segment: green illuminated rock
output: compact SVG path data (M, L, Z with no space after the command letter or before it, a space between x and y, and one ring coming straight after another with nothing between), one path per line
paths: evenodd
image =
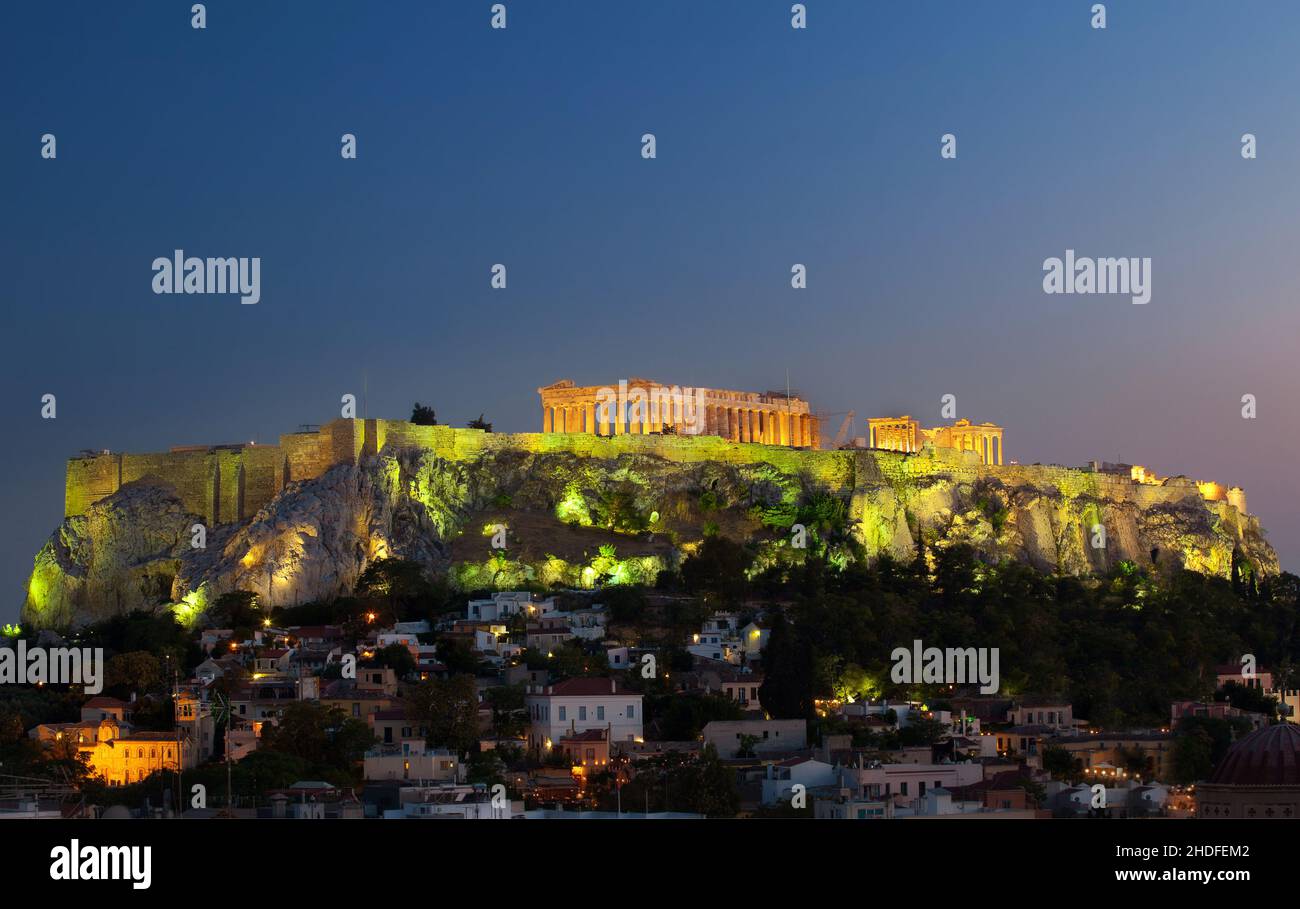
M725 442L716 438L624 437L609 439L560 434L497 434L430 426L426 439L385 444L376 454L357 448L355 457L279 487L252 516L206 527L206 548L191 547L191 527L206 520L182 504L200 493L168 483L166 455L155 458L150 474L98 498L78 489L84 510L67 518L37 556L23 611L23 625L58 628L137 608L171 608L188 622L220 594L236 589L256 591L266 606L291 605L347 594L373 559L399 556L448 575L460 588L650 583L712 532L760 546L760 568L803 557L790 543L795 520L839 522L851 545L826 554L840 566L855 552L912 560L921 536L930 547L968 543L989 560L1016 559L1045 572L1080 575L1104 572L1119 563L1178 565L1226 578L1235 552L1263 575L1278 573L1278 563L1256 520L1226 501L1206 499L1193 482L1177 477L1158 485L1136 483L1125 477L1043 465L982 466L968 453L928 449L912 455L881 451L812 451ZM226 498L228 514L242 509L237 488ZM1097 524L1104 528L1103 546L1094 546ZM503 524L505 549L492 547Z

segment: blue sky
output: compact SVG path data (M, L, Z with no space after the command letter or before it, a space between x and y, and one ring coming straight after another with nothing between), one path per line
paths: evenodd
M1300 451L1300 404L1295 396L1297 195L1300 5L1292 3L1109 2L1107 30L1089 28L1089 2L961 3L809 2L809 29L789 28L789 1L510 2L507 30L489 29L488 1L437 3L208 3L208 29L191 29L188 3L4 3L0 16L0 264L5 275L0 374L11 407L0 472L0 616L16 615L33 555L61 518L65 458L84 447L152 451L175 444L275 438L337 415L340 395L366 390L369 415L403 418L418 398L458 425L482 413L501 430L539 430L537 387L563 377L594 384L640 374L683 385L762 389L794 384L821 412L908 413L937 423L940 396L956 394L959 416L1004 424L1009 458L1076 465L1102 458L1243 486L1288 569L1300 562L1294 452ZM149 263L179 247L196 256L261 256L262 303L242 307L234 296L154 296ZM1153 301L1140 307L1119 296L1045 296L1041 263L1070 247L1081 255L1152 257ZM339 136L358 136L358 160L340 159ZM508 290L488 287L494 262L508 265ZM792 263L808 265L808 289L789 288ZM39 419L43 393L58 395L58 419ZM1241 133L1258 136L1259 159L1240 157ZM40 135L57 135L58 159L41 160ZM942 134L957 135L957 160L939 158ZM1240 418L1244 393L1257 395L1259 419ZM658 159L640 158L644 132L657 135Z

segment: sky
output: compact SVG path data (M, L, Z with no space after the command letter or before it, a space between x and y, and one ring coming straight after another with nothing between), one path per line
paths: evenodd
M957 416L1004 425L1008 459L1079 466L1093 459L1145 464L1155 471L1242 486L1287 569L1299 568L1296 236L1300 218L1299 3L1108 2L1106 29L1091 28L1091 2L808 2L808 28L793 30L786 0L507 0L507 29L490 29L490 2L207 2L207 28L192 29L189 2L155 2L0 3L0 379L10 405L0 465L0 619L17 616L33 557L61 520L66 459L83 448L154 452L178 444L276 440L281 433L339 416L340 396L354 393L370 417L407 418L414 400L434 405L440 421L461 425L482 413L500 431L540 431L538 387L563 378L594 385L642 375L673 384L757 390L792 386L826 415L829 436L849 409L859 417L908 413L937 426L942 396L956 395ZM178 248L190 255L261 257L261 298L152 293L152 261ZM1044 294L1043 261L1076 254L1151 258L1152 297ZM807 289L790 288L792 264L807 266ZM489 286L494 263L507 265L507 289ZM357 136L357 159L340 157L342 134ZM57 158L41 158L41 136L56 135ZM1258 158L1243 159L1241 136L1256 135ZM56 395L57 418L41 418L42 395ZM940 157L942 135L956 136L957 158ZM1242 419L1242 395L1255 395L1257 418ZM641 157L643 134L654 133L657 157Z

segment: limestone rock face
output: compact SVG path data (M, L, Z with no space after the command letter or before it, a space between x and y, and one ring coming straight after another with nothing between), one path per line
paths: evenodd
M43 627L64 627L88 616L98 617L152 606L170 594L173 579L190 544L192 525L200 519L186 512L174 491L167 486L133 482L122 487L116 494L91 506L86 514L65 519L36 556L23 611L23 623Z
M367 566L380 557L400 557L441 572L475 561L493 566L484 526L510 525L509 558L581 566L609 545L652 566L669 567L707 532L781 543L781 535L762 526L763 512L828 498L844 500L848 533L872 557L885 553L910 562L922 537L929 546L971 545L988 560L1016 559L1044 571L1081 575L1106 571L1121 560L1179 566L1227 577L1235 550L1265 575L1278 572L1277 559L1255 520L1225 501L1206 501L1189 480L1144 487L1066 468L1030 466L985 469L962 461L888 452L819 452L817 460L780 448L768 458L719 456L687 460L634 450L607 457L505 446L450 459L420 448L391 448L288 485L247 521L206 528L206 547L191 546L192 527L203 519L187 512L173 488L146 480L128 484L61 525L37 555L22 616L25 625L61 628L140 608L183 608L193 615L227 591L254 590L267 607L325 600L350 592ZM523 578L590 584L582 568L550 575L528 569ZM611 532L630 514L637 518L638 537ZM467 587L483 582L483 573L468 573Z

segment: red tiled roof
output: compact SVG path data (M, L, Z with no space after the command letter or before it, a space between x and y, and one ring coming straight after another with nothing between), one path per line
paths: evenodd
M629 691L618 684L616 680L607 678L573 678L547 687L544 693L548 695L563 696L633 695L640 697L640 695Z
M592 729L584 732L565 735L561 737L560 742L605 742L606 738L606 729Z
M85 702L82 706L90 708L122 708L130 706L129 703L113 697L100 695L102 696L96 696Z

